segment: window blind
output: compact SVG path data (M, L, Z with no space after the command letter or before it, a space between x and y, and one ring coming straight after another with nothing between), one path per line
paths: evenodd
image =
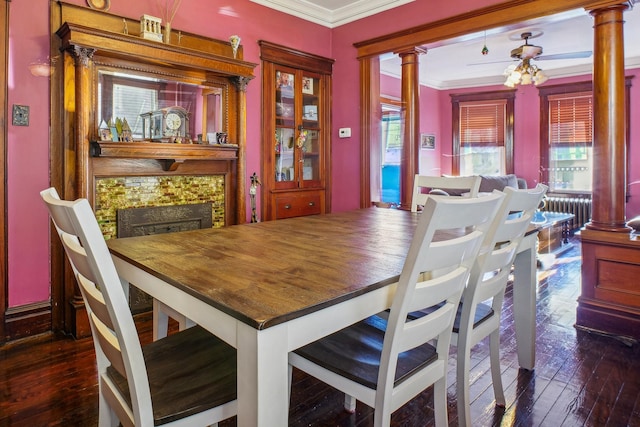
M460 102L460 142L461 146L467 145L476 146L504 146L505 140L505 120L507 100L493 100L489 101L482 101Z
M591 144L593 139L593 98L591 92L578 92L569 94L549 95L549 142L551 145L558 144L564 145L583 144Z

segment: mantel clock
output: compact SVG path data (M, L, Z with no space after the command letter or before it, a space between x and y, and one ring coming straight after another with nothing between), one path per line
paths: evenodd
M141 114L143 122L143 139L170 141L176 138L186 138L189 127L189 114L185 108L178 106L171 106Z

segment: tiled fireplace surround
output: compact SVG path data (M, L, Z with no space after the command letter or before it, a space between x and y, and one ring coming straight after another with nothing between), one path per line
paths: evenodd
M117 211L121 209L147 207L169 206L206 203L212 203L212 227L221 227L225 225L225 175L170 175L168 176L130 176L99 178L95 180L95 212L104 236L108 239L117 237Z

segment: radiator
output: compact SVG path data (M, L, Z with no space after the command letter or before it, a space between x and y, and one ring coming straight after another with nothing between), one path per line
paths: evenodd
M591 215L592 202L590 198L564 197L556 197L552 196L545 198L545 205L543 210L548 212L569 213L575 215L574 219L569 224L571 230L582 228L584 224L590 221Z

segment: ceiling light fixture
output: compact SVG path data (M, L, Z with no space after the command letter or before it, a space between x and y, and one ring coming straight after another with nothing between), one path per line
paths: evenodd
M531 62L534 59L539 57L543 51L542 47L534 45L530 45L528 42L530 38L536 38L543 34L538 31L535 35L531 32L525 32L520 35L521 40L525 40L525 44L511 51L511 57L514 59L519 59L522 61L516 66L512 65L505 70L506 80L504 84L509 87L513 88L516 84L528 85L533 84L538 85L547 81L548 77L538 66Z
M530 58L525 58L515 67L512 65L505 70L505 74L507 77L504 85L512 88L518 84L527 85L531 84L540 85L548 80L548 76L536 65L532 63Z

